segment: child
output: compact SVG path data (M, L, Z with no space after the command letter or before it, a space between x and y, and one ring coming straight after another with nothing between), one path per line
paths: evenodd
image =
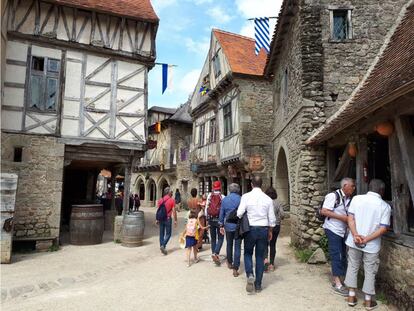
M190 211L189 216L189 218L186 225L186 230L185 237L186 243L185 247L187 250L187 259L188 263L187 265L189 268L191 264L190 262L191 252L191 248L193 251L194 257L194 261L196 264L199 260L197 256L197 241L199 238L198 233L199 233L198 229L201 227L202 229L206 229L208 227L203 227L200 223L197 217L198 216L196 212L194 211Z

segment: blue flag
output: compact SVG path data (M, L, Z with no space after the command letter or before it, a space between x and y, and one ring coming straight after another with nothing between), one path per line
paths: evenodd
M162 94L164 93L167 87L168 81L168 64L162 64Z
M262 18L256 18L254 19L255 29L255 42L256 40L255 48L255 54L258 55L261 49L263 47L268 54L270 50L270 37L269 22L269 18L265 17Z

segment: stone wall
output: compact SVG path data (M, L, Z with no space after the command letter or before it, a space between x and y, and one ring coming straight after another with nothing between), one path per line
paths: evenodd
M3 173L15 173L19 176L16 200L15 215L15 224L14 229L15 235L15 239L24 238L31 238L34 240L41 237L59 238L60 219L63 176L64 154L64 145L57 142L57 138L53 137L3 133L1 135L2 141L1 160L2 158L1 169ZM22 162L14 162L14 147L23 147Z
M240 93L239 100L239 120L241 155L241 159L247 159L255 155L260 155L262 158L263 170L254 173L262 176L264 184L264 188L270 186L270 177L272 176L273 160L272 144L269 138L269 134L272 130L273 126L273 103L271 82L263 79L244 79L238 78L233 82L239 86Z
M320 24L323 25L322 32L322 40L324 64L323 73L324 77L323 94L326 107L325 112L327 117L333 114L349 97L354 89L362 79L384 42L385 37L395 22L399 12L407 0L388 0L384 1L370 0L349 0L345 1L339 0L320 0ZM353 38L344 42L332 42L330 39L330 26L328 6L352 7L352 18ZM337 93L338 97L337 101L333 102L330 93Z
M380 267L377 276L377 284L387 295L391 302L399 306L400 310L414 310L414 249L410 247L404 246L396 243L390 239L384 237L382 243L382 248L380 254Z

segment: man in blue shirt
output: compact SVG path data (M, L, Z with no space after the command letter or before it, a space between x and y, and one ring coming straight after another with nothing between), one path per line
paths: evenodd
M240 263L241 247L241 238L235 239L236 227L236 223L230 223L226 222L227 217L233 210L237 209L240 203L241 198L240 194L240 187L237 183L233 183L229 185L229 190L230 194L222 200L219 218L220 232L223 236L225 231L227 245L226 249L227 261L227 265L229 269L233 269L233 276L236 277L239 275L238 271ZM233 243L234 245L234 260L233 257Z

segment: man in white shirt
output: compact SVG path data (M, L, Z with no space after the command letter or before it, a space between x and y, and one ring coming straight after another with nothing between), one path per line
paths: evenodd
M255 176L251 182L253 189L242 196L240 204L237 211L237 216L241 219L246 212L249 221L250 231L245 234L244 239L244 259L247 282L246 289L250 294L254 289L259 293L262 289L262 280L264 269L264 254L268 244L268 240L272 240L272 229L276 224L276 218L274 212L272 199L265 194L261 189L262 184L262 180L259 176ZM254 279L252 256L255 248L255 259L256 265L255 269L256 275Z
M385 188L384 182L378 179L372 179L369 185L369 192L364 195L358 195L352 201L349 210L348 223L351 233L347 236L346 245L349 246L348 253L348 267L345 280L345 284L349 287L348 305L355 306L357 302L355 291L357 287L357 277L360 265L362 260L364 267L364 281L362 290L365 294L365 306L367 310L373 310L377 305L376 301L372 300L370 296L375 295L375 277L378 270L379 262L379 253L381 246L381 236L386 233L390 224L391 207L382 198Z
M323 226L326 235L328 239L328 248L331 264L333 283L333 288L334 292L343 296L348 296L348 290L342 284L341 278L345 276L347 262L346 257L346 252L345 237L347 230L347 211L351 201L351 197L355 189L355 184L353 178L343 178L341 181L341 189L339 189L326 195L323 204L321 213L326 217Z

